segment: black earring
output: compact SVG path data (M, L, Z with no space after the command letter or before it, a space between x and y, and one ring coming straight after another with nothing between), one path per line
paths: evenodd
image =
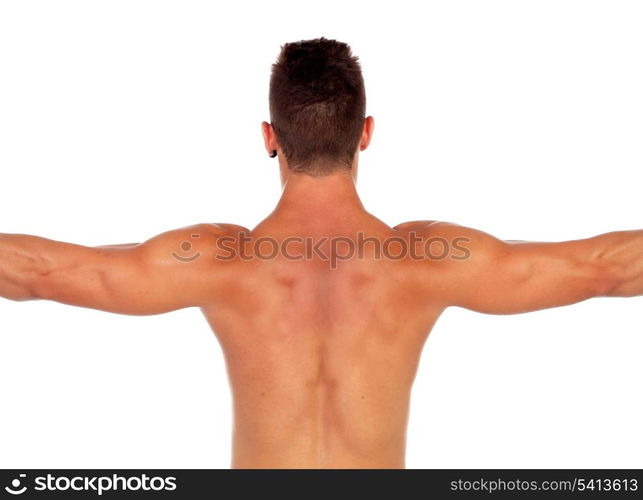
M273 150L271 154L268 156L271 158L273 158L277 156L277 150Z

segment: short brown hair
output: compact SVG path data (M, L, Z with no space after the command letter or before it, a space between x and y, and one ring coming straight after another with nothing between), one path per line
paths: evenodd
M347 44L322 37L314 40L304 40L283 45L277 61L272 66L269 96L271 123L290 169L312 175L323 175L340 168L350 169L362 133L365 114L366 97L360 64Z

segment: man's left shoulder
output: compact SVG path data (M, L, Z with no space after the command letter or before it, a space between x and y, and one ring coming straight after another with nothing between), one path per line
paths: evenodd
M155 262L164 261L183 263L196 262L201 263L205 260L199 258L204 255L211 255L223 238L236 237L240 233L248 230L236 224L218 223L199 223L164 232L148 240L139 246L141 255L145 258Z
M165 233L175 238L186 238L184 237L210 239L219 237L236 235L239 233L245 233L250 231L246 228L237 224L227 223L199 223L183 227Z
M231 223L211 223L212 226L215 226L216 230L224 232L227 235L243 233L247 233L251 231L243 226Z

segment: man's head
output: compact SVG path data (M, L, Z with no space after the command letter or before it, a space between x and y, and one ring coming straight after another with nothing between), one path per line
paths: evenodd
M366 96L361 70L357 57L352 55L350 47L344 43L323 38L284 44L277 60L272 67L269 96L271 124L263 123L264 140L268 151L277 150L285 160L290 171L317 176L351 169L355 163L357 150L367 148L373 126L372 118L365 119Z

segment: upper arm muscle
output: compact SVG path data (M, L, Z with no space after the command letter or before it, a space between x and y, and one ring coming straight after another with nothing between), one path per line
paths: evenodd
M511 314L571 304L598 295L601 284L601 270L592 257L591 239L555 243L545 242L502 241L484 232L450 224L432 224L432 234L438 233L447 240L459 237L465 239L469 257L462 260L453 260L437 263L435 277L431 282L436 288L436 292L445 302L444 306L453 305L491 314Z
M207 297L211 281L211 273L206 272L212 265L212 246L218 233L214 226L202 224L164 233L140 244L136 244L90 247L50 241L45 250L45 266L36 278L34 289L36 297L84 307L125 314L141 315L162 313L190 306L201 306Z

